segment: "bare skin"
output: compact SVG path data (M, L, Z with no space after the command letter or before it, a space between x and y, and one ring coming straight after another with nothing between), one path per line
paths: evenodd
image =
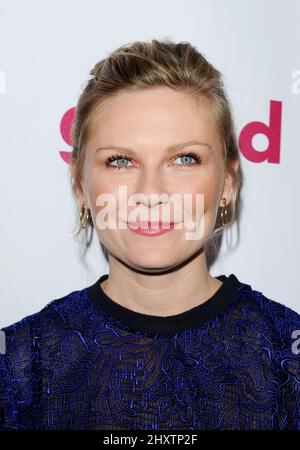
M158 236L141 236L128 229L94 229L107 250L109 257L109 278L100 285L105 293L116 302L133 311L160 316L170 316L186 311L208 300L223 283L209 274L203 247L209 238L214 228L219 206L223 206L222 197L229 204L232 198L232 178L224 171L223 148L209 105L203 100L197 102L187 94L176 92L164 86L135 93L123 93L99 108L93 128L86 143L86 153L81 191L78 195L80 203L90 208L95 226L97 213L102 209L96 203L97 195L105 193L111 193L118 203L118 186L127 186L128 195L141 192L149 201L144 203L145 209L158 208L161 213L159 202L151 202L150 195L154 193L189 194L204 193L204 233L201 239L188 241L185 237L186 229L177 229ZM203 144L190 145L167 154L166 148L172 144L193 141ZM96 151L99 147L120 146L132 149L125 154L132 159L125 158L124 153L106 148ZM188 153L192 151L200 157L200 164L192 157L176 156L181 152ZM119 154L122 165L116 161L107 163L107 159L115 153ZM195 206L193 202L193 218L195 213Z

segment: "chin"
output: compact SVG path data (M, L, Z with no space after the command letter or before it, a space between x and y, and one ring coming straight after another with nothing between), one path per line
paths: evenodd
M153 258L145 257L140 261L136 259L129 259L127 260L127 264L137 270L153 272L159 272L166 271L178 265L178 261L174 262L174 258L171 259L155 257L155 254Z

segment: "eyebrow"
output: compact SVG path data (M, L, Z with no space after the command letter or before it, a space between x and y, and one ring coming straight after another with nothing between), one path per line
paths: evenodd
M185 147L193 145L199 145L206 146L212 149L212 147L209 143L201 142L196 140L192 140L190 141L173 144L167 147L166 152L169 153L175 151L177 151ZM122 146L123 147L107 145L105 146L99 147L94 151L97 152L101 150L113 150L123 152L130 152L134 153L136 152L132 149Z

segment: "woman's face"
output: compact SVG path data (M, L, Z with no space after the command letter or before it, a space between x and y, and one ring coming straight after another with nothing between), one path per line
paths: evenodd
M222 196L231 201L230 179L224 178L223 166L222 145L215 127L212 113L205 102L196 101L187 94L174 91L165 86L136 93L122 93L98 109L95 124L85 145L86 154L83 173L83 194L82 199L90 208L95 228L99 238L110 254L133 268L146 271L165 270L175 267L189 258L203 246L213 231ZM178 223L178 226L158 235L148 235L137 233L128 227L127 222L138 222L139 220L154 221L166 221ZM114 228L103 213L114 212L116 221ZM197 223L198 228L186 228L185 223ZM122 151L108 148L112 146L126 148ZM192 142L196 142L172 148L176 144ZM123 199L119 197L119 187L123 189ZM203 200L203 211L199 202L200 196ZM194 238L187 238L187 234L193 233ZM141 213L140 217L132 214L137 211ZM117 159L108 159L117 154ZM172 202L172 198L177 198L177 202Z

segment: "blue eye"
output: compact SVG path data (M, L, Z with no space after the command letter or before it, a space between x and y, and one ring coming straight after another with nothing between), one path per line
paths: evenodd
M126 160L128 162L132 162L132 158L126 155L115 154L111 156L106 160L106 166L111 167L118 169L127 168L129 164L126 164ZM197 153L193 152L189 152L187 153L181 153L175 156L175 160L179 158L184 158L184 163L182 164L174 164L182 167L189 166L201 163L201 159ZM116 161L117 165L112 165L111 163L113 162ZM194 162L190 161L194 159ZM121 162L121 164L117 164L120 162Z
M131 161L131 158L124 155L125 156L115 154L115 155L110 156L106 161L106 165L115 168L120 169L128 167L124 164L124 161ZM113 165L110 163L114 162L115 160L118 164L119 161L123 161L121 165Z
M199 155L193 152L188 152L190 153L182 153L178 155L176 155L176 159L179 158L183 158L184 162L183 164L179 164L179 165L186 166L193 165L197 164L201 162ZM189 164L190 160L191 162L190 158L194 159L196 162Z

